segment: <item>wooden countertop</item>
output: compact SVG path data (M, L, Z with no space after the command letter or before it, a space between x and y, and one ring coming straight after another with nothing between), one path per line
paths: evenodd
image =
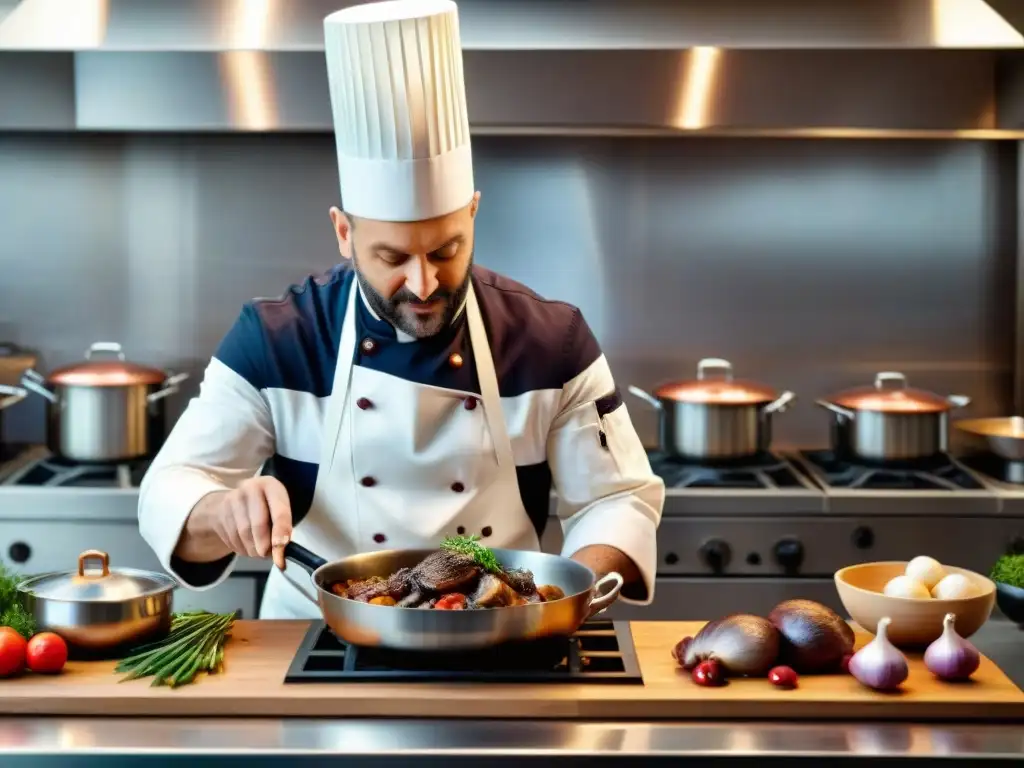
M71 662L61 676L28 675L0 682L0 714L140 716L387 717L641 719L763 719L1024 720L1024 694L987 658L970 683L952 685L935 680L918 658L910 658L911 673L900 694L870 692L848 675L803 676L796 690L778 690L763 679L738 679L721 688L702 688L692 683L670 656L671 647L683 636L695 634L704 622L634 622L631 627L645 684L337 683L284 684L284 676L310 624L304 621L238 621L227 647L224 673L199 677L195 683L175 690L151 687L149 679L120 683L112 662Z

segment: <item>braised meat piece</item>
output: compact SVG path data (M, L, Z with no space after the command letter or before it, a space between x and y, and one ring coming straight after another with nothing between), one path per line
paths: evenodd
M350 580L347 589L347 596L351 599L358 601L367 602L377 597L388 595L388 580L375 576L362 580Z
M442 550L431 554L413 569L412 576L418 586L425 592L443 593L460 591L480 576L482 569L470 556Z
M422 604L428 602L427 598L420 590L414 590L405 597L397 602L397 607L410 608L421 607Z
M412 569L408 568L402 568L390 576L387 581L387 595L397 602L403 599L410 594L413 590L414 585L412 575Z
M564 598L565 594L563 590L557 586L553 585L541 585L537 590L545 602L552 601Z
M518 596L503 580L489 573L482 576L476 590L471 597L471 602L478 607L485 608L490 608L508 606L513 605Z
M527 596L533 594L537 589L532 572L526 569L512 569L500 572L498 576L516 592L522 595Z

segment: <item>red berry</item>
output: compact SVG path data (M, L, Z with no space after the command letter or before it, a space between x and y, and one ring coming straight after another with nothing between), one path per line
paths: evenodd
M701 662L693 669L691 676L694 682L703 686L717 686L724 685L726 681L721 666L717 661L709 659Z
M787 666L778 666L771 669L768 674L768 679L773 685L784 688L795 688L797 685L798 677L796 672L791 668Z

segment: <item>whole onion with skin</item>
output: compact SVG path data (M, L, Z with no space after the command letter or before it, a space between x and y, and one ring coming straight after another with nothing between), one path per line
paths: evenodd
M683 641L680 645L682 667L690 670L703 660L715 659L729 675L763 676L775 665L779 651L779 635L774 626L767 620L756 615L737 614L707 623L690 642Z
M944 680L966 680L980 667L980 654L973 644L958 634L955 629L955 614L949 613L944 616L944 627L942 635L929 645L924 655L924 664L937 677Z
M795 599L780 603L771 611L768 617L781 636L780 654L782 662L794 668L797 672L805 674L836 672L840 670L844 656L853 653L855 638L853 630L838 614L820 603L803 599Z

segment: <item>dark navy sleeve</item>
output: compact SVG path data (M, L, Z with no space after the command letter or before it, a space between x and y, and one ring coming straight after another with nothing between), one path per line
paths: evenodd
M263 327L258 313L252 302L244 305L239 317L220 343L213 356L243 378L258 391L268 386L268 379L266 369L268 358L267 345Z

